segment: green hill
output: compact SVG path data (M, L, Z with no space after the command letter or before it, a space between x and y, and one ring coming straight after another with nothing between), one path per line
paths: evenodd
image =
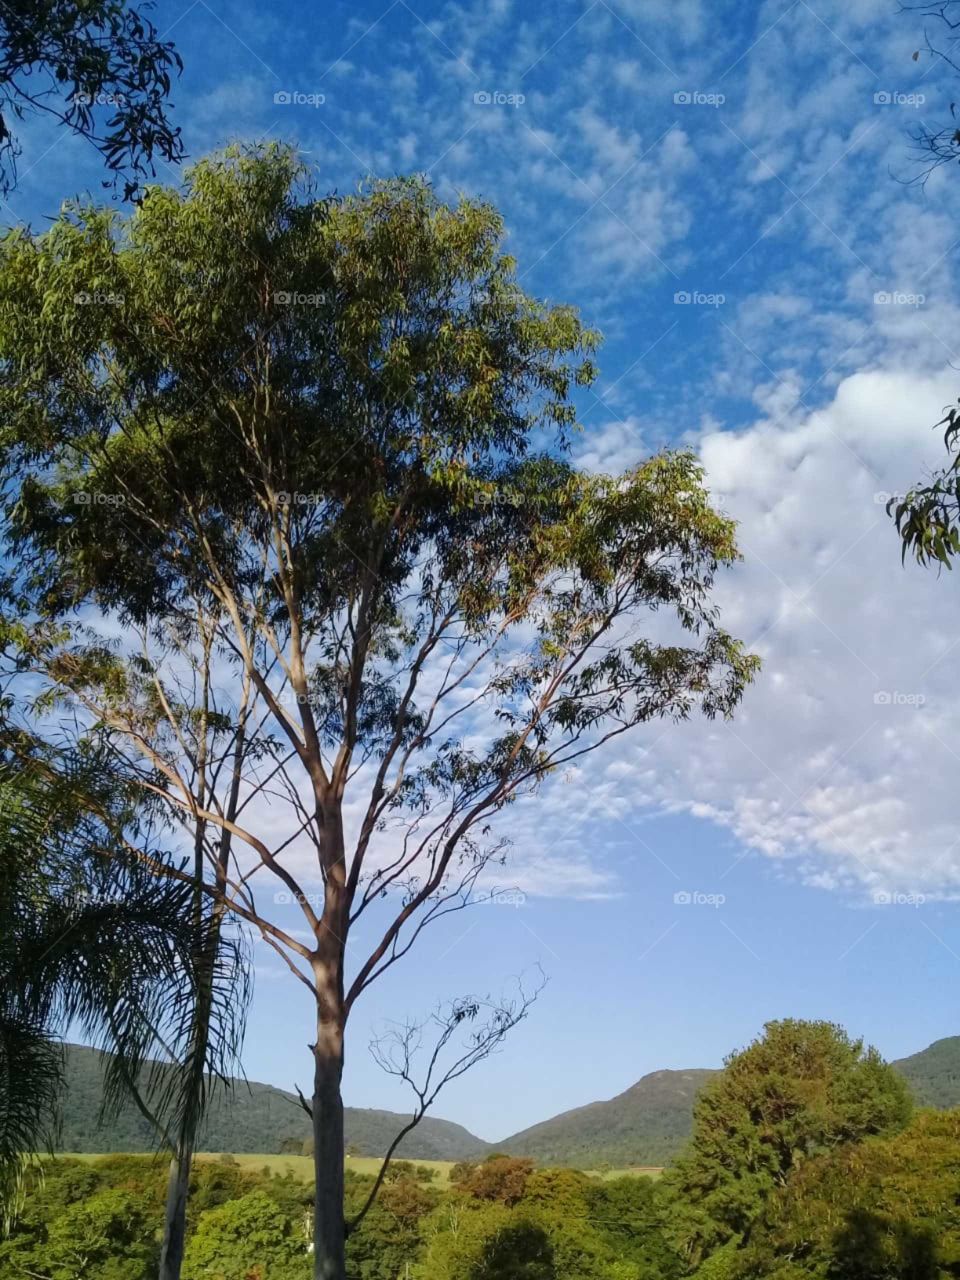
M663 1070L650 1073L615 1098L568 1111L525 1130L498 1144L498 1149L514 1154L531 1156L543 1163L593 1167L605 1163L616 1166L665 1164L679 1151L690 1131L693 1104L697 1092L716 1071L705 1069Z
M286 1142L300 1143L310 1135L310 1122L294 1095L263 1083L238 1081L232 1096L215 1089L198 1148L218 1152L278 1153ZM134 1106L128 1106L103 1130L97 1123L103 1089L103 1055L92 1049L71 1045L66 1047L66 1090L62 1100L63 1122L60 1150L76 1152L144 1152L154 1147L151 1127ZM462 1160L485 1155L489 1146L457 1124L428 1116L402 1143L398 1153L406 1159ZM408 1117L386 1111L345 1108L346 1144L360 1156L382 1155Z
M895 1061L892 1065L904 1075L908 1081L915 1099L919 1105L947 1109L960 1105L960 1035L936 1041L925 1049L911 1056Z
M593 1168L604 1163L619 1167L634 1165L664 1165L678 1153L690 1132L693 1103L699 1088L716 1073L708 1069L654 1071L611 1100L595 1102L560 1114L491 1145L450 1121L428 1117L404 1140L399 1153L408 1159L457 1161L482 1158L494 1150L533 1157L541 1163ZM272 1154L309 1137L310 1124L294 1096L264 1083L238 1083L232 1097L216 1091L199 1145L207 1151ZM101 1054L89 1049L68 1045L62 1150L82 1152L151 1150L152 1142L149 1126L132 1105L105 1131L97 1127L103 1076ZM920 1052L891 1064L905 1075L918 1104L945 1109L960 1105L960 1036L941 1039ZM345 1108L346 1143L360 1156L381 1156L407 1117L383 1110Z
M530 1155L542 1163L592 1167L605 1163L616 1166L666 1163L678 1154L690 1132L693 1102L698 1091L716 1072L708 1069L655 1071L609 1101L596 1102L561 1114L521 1132L497 1144L497 1149L518 1155ZM960 1036L937 1041L920 1052L891 1064L906 1077L918 1105L947 1109L960 1105Z

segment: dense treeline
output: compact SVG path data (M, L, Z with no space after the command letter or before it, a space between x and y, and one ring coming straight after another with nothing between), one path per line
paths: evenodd
M689 1147L659 1183L644 1177L598 1178L573 1169L537 1167L531 1158L498 1154L456 1164L442 1187L431 1168L399 1160L390 1167L380 1194L347 1243L348 1280L745 1280L947 1280L960 1266L960 1111L914 1113L905 1081L874 1052L830 1023L788 1020L768 1025L761 1039L735 1055L699 1095ZM145 1280L155 1272L163 1213L164 1173L160 1162L145 1156L113 1156L86 1163L62 1157L31 1170L23 1213L0 1249L0 1275L51 1280ZM294 1174L242 1168L232 1156L195 1165L190 1192L183 1280L308 1280L311 1269L309 1243L312 1188ZM373 1178L347 1169L346 1196L349 1211L357 1212L369 1197Z
M601 1280L643 1280L680 1275L679 1260L665 1240L651 1180L626 1177L603 1182L573 1170L535 1169L529 1160L495 1156L483 1164L458 1166L459 1179L447 1190L437 1189L423 1167L400 1165L347 1245L350 1280L394 1280L399 1276L436 1280L518 1276L534 1279L564 1276ZM139 1280L155 1269L165 1184L161 1164L146 1156L117 1156L84 1162L62 1157L31 1172L26 1208L12 1236L0 1245L0 1275L69 1280ZM184 1280L305 1280L309 1272L308 1240L311 1187L293 1175L243 1169L229 1159L198 1162L193 1170ZM351 1209L357 1209L369 1192L373 1177L347 1172L347 1196Z

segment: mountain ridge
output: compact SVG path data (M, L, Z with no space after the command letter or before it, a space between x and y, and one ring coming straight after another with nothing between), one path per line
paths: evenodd
M428 1115L402 1142L397 1152L403 1159L478 1160L494 1152L532 1157L542 1164L562 1164L576 1167L662 1165L676 1156L689 1134L697 1091L720 1069L655 1069L612 1098L586 1103L539 1122L496 1142L485 1141L457 1123ZM212 1104L201 1136L201 1150L268 1153L294 1149L310 1137L310 1123L295 1096L268 1083L237 1081L231 1097L214 1087ZM58 1149L81 1152L150 1150L153 1144L149 1126L132 1105L125 1107L115 1123L101 1129L96 1123L102 1092L103 1066L100 1051L67 1044L63 1126ZM917 1053L890 1063L907 1079L917 1104L944 1109L960 1104L960 1036L941 1038ZM346 1147L357 1155L381 1156L409 1116L381 1109L345 1107Z

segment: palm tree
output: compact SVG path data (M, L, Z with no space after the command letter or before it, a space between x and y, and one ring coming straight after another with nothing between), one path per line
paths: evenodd
M249 976L245 946L205 909L193 872L157 845L151 814L135 807L94 749L81 759L60 757L7 727L0 731L0 1213L9 1224L28 1154L53 1142L64 1061L59 1038L71 1030L112 1054L106 1061L105 1117L128 1097L151 1119L160 1144L177 1155L192 1148L204 1111L211 1079L228 1079L242 1040Z

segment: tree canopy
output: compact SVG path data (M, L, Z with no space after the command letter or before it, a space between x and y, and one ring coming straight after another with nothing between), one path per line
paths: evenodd
M769 1196L784 1183L793 1168L815 1155L874 1134L894 1132L906 1125L912 1110L907 1084L877 1053L833 1024L789 1019L767 1024L761 1037L727 1059L724 1071L704 1087L694 1108L694 1125L690 1144L665 1181L677 1203L672 1229L686 1256L695 1264L732 1239L746 1239Z
M78 735L105 742L116 774L151 800L206 860L205 895L256 929L316 998L313 1109L318 1190L318 1276L341 1276L343 1030L358 996L405 955L430 921L468 905L483 870L509 846L494 822L505 807L594 750L650 719L732 714L758 664L720 624L711 594L717 572L737 560L734 523L712 508L698 460L687 450L661 452L620 475L589 474L572 462L577 387L593 380L596 336L570 307L539 302L519 289L497 211L469 198L448 207L421 178L376 182L349 197L318 197L291 150L238 148L194 167L182 189L151 187L130 218L86 204L68 207L44 235L11 232L0 250L0 444L7 487L5 530L10 555L3 637L12 674L41 683L43 708L75 708ZM417 1120L443 1085L487 1054L528 1010L530 992L515 997L457 996L422 1022L407 1021L380 1060L415 1090ZM376 926L370 950L348 969L347 934L363 915ZM297 904L309 933L304 943L261 892L272 879L275 905ZM414 1058L426 1027L437 1042L420 1078ZM294 845L308 851L309 880L288 856Z
M168 101L173 78L183 66L171 42L164 41L146 15L150 3L137 8L122 0L86 0L83 4L43 0L10 0L0 8L0 192L7 194L16 183L16 159L20 152L15 123L27 114L42 113L52 116L73 133L88 140L100 152L114 177L125 176L125 196L133 195L142 176L154 174L154 159L177 163L184 153L179 130L168 121Z

